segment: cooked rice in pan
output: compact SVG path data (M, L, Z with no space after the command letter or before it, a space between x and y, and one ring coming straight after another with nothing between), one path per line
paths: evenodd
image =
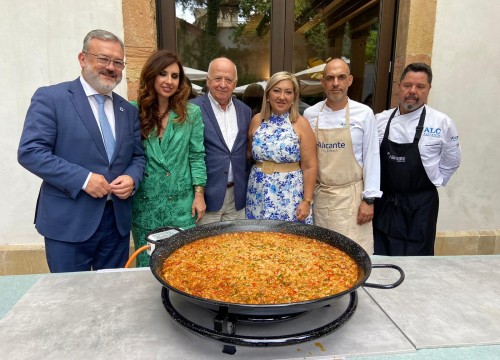
M280 304L306 301L330 296L351 288L358 280L358 267L355 261L342 251L326 243L303 236L273 232L237 232L209 237L192 242L178 249L165 260L163 270L163 277L169 285L188 294L207 299L231 303L246 304Z

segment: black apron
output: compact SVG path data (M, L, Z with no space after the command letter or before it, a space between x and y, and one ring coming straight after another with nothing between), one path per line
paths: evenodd
M418 146L425 120L426 110L424 105L416 131L413 143L398 144L388 139L391 122L396 113L397 109L392 113L387 124L380 149L381 167L381 189L383 193L382 199L376 199L373 223L374 229L374 254L379 255L402 256L427 255L433 255L436 231L436 227L439 205L439 199L436 187L429 179L423 166Z

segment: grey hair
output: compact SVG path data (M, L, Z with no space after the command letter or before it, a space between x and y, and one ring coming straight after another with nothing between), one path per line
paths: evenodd
M83 41L83 45L82 52L86 52L88 51L89 43L92 39L98 39L106 41L111 41L118 42L123 50L124 50L124 44L122 40L118 37L109 31L98 29L89 32L85 37Z
M225 59L229 61L233 64L235 72L235 81L237 81L238 77L237 68L233 61L225 57L220 57L213 59L209 64L207 72L210 76L211 67L214 61L221 59Z

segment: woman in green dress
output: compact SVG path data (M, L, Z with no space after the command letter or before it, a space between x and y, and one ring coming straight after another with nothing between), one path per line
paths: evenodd
M190 87L180 62L175 54L166 50L159 50L149 57L141 72L137 103L139 111L142 137L146 155L146 163L143 181L134 197L132 209L132 233L136 249L146 244L146 235L158 227L174 226L186 229L194 227L205 213L204 188L207 179L206 174L204 140L204 125L199 107L188 102ZM143 251L137 258L137 266L149 266L149 255Z

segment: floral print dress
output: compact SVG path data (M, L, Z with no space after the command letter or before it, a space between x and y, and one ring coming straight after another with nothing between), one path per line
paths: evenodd
M246 219L263 219L293 221L297 222L296 211L303 198L303 175L301 170L289 172L274 172L270 174L263 173L261 168L253 166L249 178L246 205ZM252 155L255 161L272 161L278 163L291 163L300 161L300 142L289 119L289 113L279 115L272 114L269 120L264 120L254 135L252 145ZM312 225L312 212L303 222Z

